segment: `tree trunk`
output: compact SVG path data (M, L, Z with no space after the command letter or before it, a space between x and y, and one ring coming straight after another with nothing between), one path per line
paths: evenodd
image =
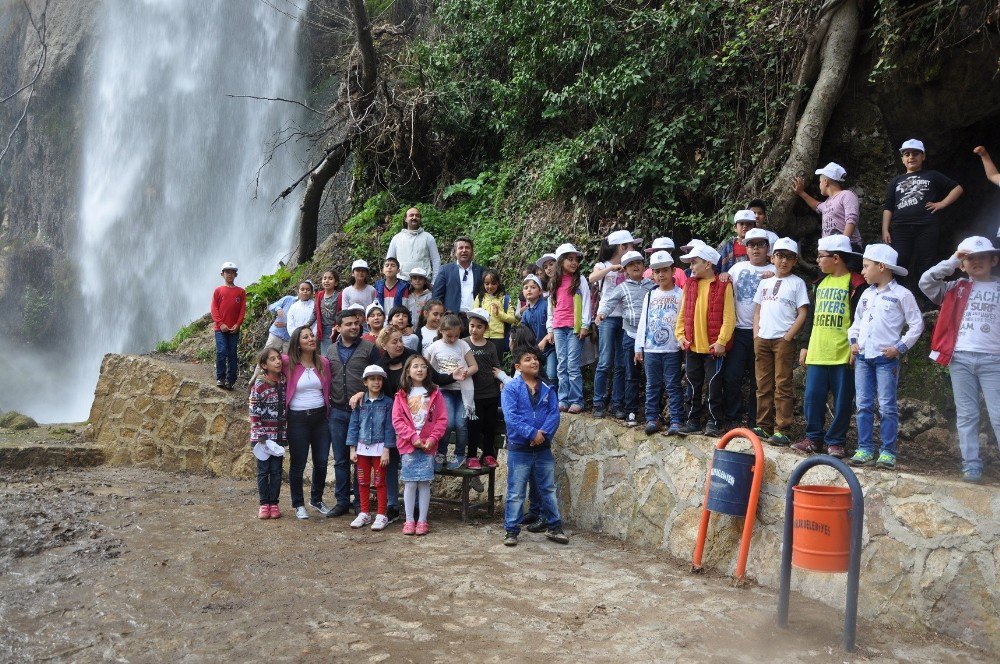
M324 159L310 174L307 179L299 214L298 225L299 233L298 262L303 263L311 260L317 247L319 215L323 195L326 185L338 172L349 154L352 142L349 138L329 149Z
M795 230L791 226L791 211L797 197L791 188L792 178L801 175L810 176L815 169L819 152L828 123L841 94L852 63L859 32L860 13L858 0L849 0L841 5L832 16L825 42L821 47L819 74L796 130L789 155L770 186L765 198L770 200L768 215L768 225L776 232L784 236Z

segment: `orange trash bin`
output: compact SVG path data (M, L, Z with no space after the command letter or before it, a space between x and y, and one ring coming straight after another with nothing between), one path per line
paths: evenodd
M827 573L846 572L849 566L851 534L851 516L852 498L850 488L844 487L816 485L798 485L793 487L793 528L792 565L797 568Z

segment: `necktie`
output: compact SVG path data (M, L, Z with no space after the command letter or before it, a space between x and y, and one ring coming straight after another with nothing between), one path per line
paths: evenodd
M467 281L468 275L468 269L465 269L463 275L462 281L464 282Z

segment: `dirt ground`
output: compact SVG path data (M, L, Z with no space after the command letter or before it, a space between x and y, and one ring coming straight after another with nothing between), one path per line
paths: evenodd
M463 524L455 513L432 508L430 536L403 537L398 522L382 533L350 530L348 518L256 521L256 494L253 482L141 470L99 467L90 469L2 471L0 477L0 658L4 662L74 661L171 662L265 661L654 661L825 662L917 660L953 662L987 661L987 656L942 638L883 630L861 621L856 654L841 651L842 612L793 595L791 630L775 628L776 594L763 588L733 589L722 575L689 575L687 563L594 535L572 533L567 547L527 533L514 549L501 545L501 520ZM281 500L288 511L287 488Z

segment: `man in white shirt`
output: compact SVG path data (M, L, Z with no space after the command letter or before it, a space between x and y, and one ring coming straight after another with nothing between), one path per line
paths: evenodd
M396 258L399 264L399 277L408 281L410 272L415 267L420 267L427 271L428 282L433 283L437 278L440 270L441 262L435 238L421 228L422 220L420 211L414 207L407 210L403 229L391 239L385 258Z

